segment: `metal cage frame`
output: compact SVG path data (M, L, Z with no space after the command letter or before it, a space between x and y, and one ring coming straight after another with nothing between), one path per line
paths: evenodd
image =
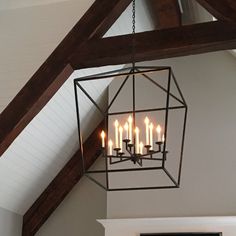
M182 167L185 136L187 116L187 105L176 79L171 67L167 66L134 66L131 67L120 69L74 79L74 86L76 110L78 129L81 157L82 157L83 171L84 175L107 191L139 190L156 189L162 189L179 188L180 184ZM105 170L86 170L85 165L85 158L83 150L83 143L81 131L80 116L78 93L77 89L80 89L104 117L105 125L104 129L107 134L108 130L108 117L111 115L132 114L134 118L134 125L135 123L135 113L141 112L160 111L165 111L165 131L164 129L165 140L163 144L163 156L160 161L162 162L161 167L130 168L128 169L108 169L108 161L109 157L107 154L107 149L101 150L105 160ZM178 175L177 180L171 175L165 167L165 153L167 153L166 148L168 125L168 120L169 110L174 110L176 109L184 109L184 119L183 123L181 144L179 165L178 168ZM151 170L161 170L167 175L173 184L174 185L159 186L141 187L111 188L109 185L109 173L114 172L121 172ZM166 93L166 106L160 108L136 110L135 103L135 75L137 75L140 74ZM102 110L99 106L80 84L80 82L92 80L96 80L112 78L117 78L121 77L125 78L105 111ZM110 108L122 89L126 82L131 77L132 81L133 93L132 97L133 101L133 109L129 111L108 113ZM168 76L167 89L152 79L147 74L158 71L168 71ZM95 173L106 173L106 184L105 186L93 178L89 175ZM181 99L170 92L170 87L172 80L176 87ZM169 107L170 97L175 99L183 105L180 106L175 106ZM124 162L121 158L119 162Z

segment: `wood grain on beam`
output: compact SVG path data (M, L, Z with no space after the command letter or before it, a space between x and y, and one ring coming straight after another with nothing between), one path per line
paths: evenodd
M80 150L75 153L75 154L44 191L31 207L25 214L23 218L23 229L22 236L33 236L39 229L63 200L66 196L78 182L82 176L82 162ZM103 121L89 137L84 144L84 155L86 158L86 168L88 169L95 161L100 154L97 150L99 150L100 146L100 140L98 136L101 131L103 127Z
M210 13L216 18L219 20L225 21L232 22L236 23L236 1L234 0L198 0L196 1L200 4Z
M88 39L104 35L112 24L129 4L132 0L96 0L86 13L74 27L44 63L26 84L22 89L6 108L0 115L0 157L19 134L45 105L68 78L73 71L72 69L68 64L68 59L77 47L83 45Z
M177 27L181 25L181 15L180 8L178 2L178 0L146 0L150 13L155 25L155 29L161 29L168 28Z
M168 29L152 31L141 33L137 33L134 40L135 44L135 61L145 61L159 59L196 54L229 49L236 48L236 24L228 24L220 22L210 22L184 26ZM81 50L76 51L70 60L71 66L75 69L85 67L91 67L107 65L124 64L132 62L132 35L111 37L97 40L92 40Z

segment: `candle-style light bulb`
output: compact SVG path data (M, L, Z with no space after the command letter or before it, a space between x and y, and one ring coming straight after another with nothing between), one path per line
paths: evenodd
M120 152L122 152L123 136L123 129L121 125L119 128L120 142L120 144L119 149L120 147Z
M165 135L163 133L162 137L162 141L164 144L165 140Z
M135 144L135 153L138 154L139 152L139 134L140 132L138 127L136 127L135 130L135 135L136 133L135 140L136 143Z
M101 134L102 144L103 149L105 146L105 134L104 130L102 130Z
M149 118L147 117L146 116L144 121L146 126L146 145L149 145Z
M115 128L115 148L118 148L119 147L118 140L118 128L119 124L118 120L115 120L115 124L114 122Z
M133 119L130 115L128 118L129 130L129 135L128 139L130 140L130 144L132 144L132 127Z
M125 134L125 139L129 139L129 126L127 121L124 126Z
M108 141L109 153L109 154L111 157L113 153L112 152L113 143L111 139Z
M142 156L143 154L143 146L144 148L143 142L140 142L139 147L139 152Z
M160 125L158 125L156 129L157 133L157 141L159 142L163 141L161 139L161 133L162 129Z
M150 129L150 150L153 150L153 126L154 128L153 123L151 123L149 127Z

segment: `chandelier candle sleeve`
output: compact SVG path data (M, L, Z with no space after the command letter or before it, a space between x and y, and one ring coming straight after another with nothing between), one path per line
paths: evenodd
M102 130L101 134L102 144L103 149L105 146L105 134L104 130Z
M115 148L119 148L118 139L118 128L119 124L118 120L115 120Z
M112 152L113 143L111 139L110 139L108 143L109 150L109 154L111 157L113 153Z
M123 138L123 129L121 125L119 128L120 142L120 148L119 146L120 149L121 154L122 152Z
M139 132L140 132L138 127L136 127L135 130L136 137L135 138L135 151L138 155L139 151Z
M144 121L146 126L146 145L149 145L149 119L147 116Z
M129 136L130 144L132 144L132 124L133 120L131 116L128 117L129 129Z
M153 150L153 123L151 123L149 127L150 129L150 150Z
M125 139L128 140L129 138L129 126L127 121L124 126L125 134Z
M164 144L165 140L165 135L163 133L162 137L162 141Z
M142 156L143 154L143 146L144 148L143 142L140 142L139 147L139 151Z
M158 125L156 129L157 133L157 141L160 142L161 142L161 132L162 130L160 125Z

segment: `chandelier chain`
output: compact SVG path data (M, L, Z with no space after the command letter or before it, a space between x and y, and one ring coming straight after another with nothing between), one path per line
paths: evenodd
M135 2L135 0L133 0L132 5L132 33L135 34L135 28L136 18L135 20L136 16L135 7L136 7Z
M133 33L132 42L132 63L134 69L135 66L135 32L136 16L135 8L136 8L135 0L133 0L132 3L132 35Z

